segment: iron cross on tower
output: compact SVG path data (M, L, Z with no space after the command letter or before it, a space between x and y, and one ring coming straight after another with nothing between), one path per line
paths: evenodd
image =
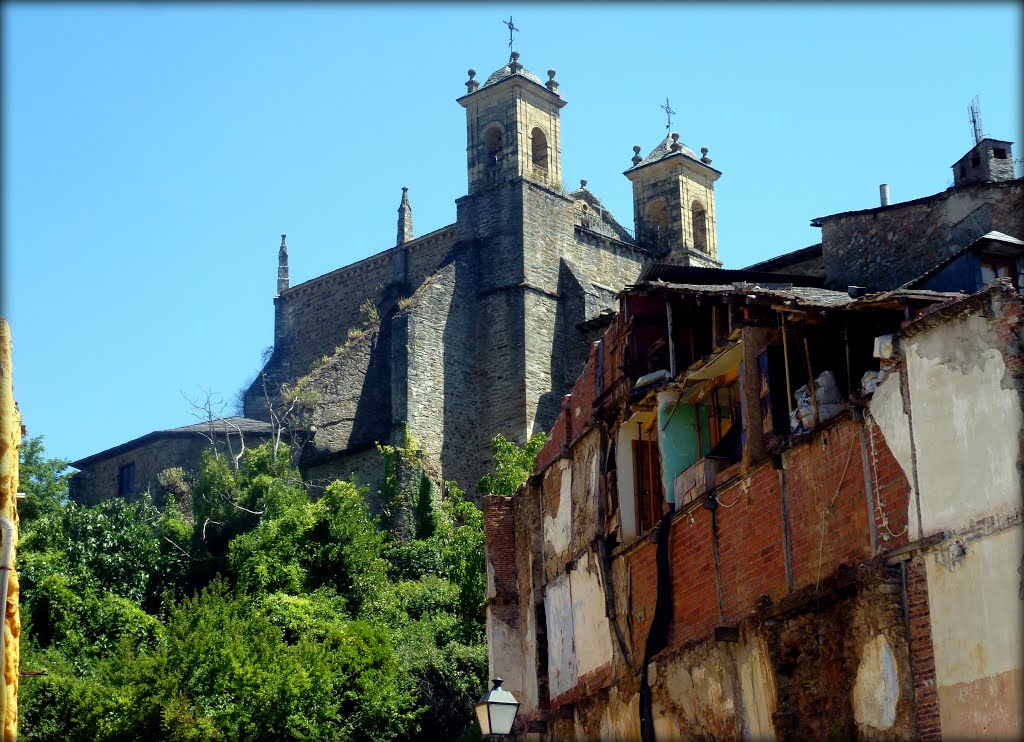
M509 46L511 50L513 43L513 33L521 30L514 26L513 20L511 14L510 17L507 21L502 21L503 24L507 26L510 34Z
M671 130L671 116L677 112L671 109L668 98L666 98L666 104L660 107L666 112L667 116L667 124L666 128Z

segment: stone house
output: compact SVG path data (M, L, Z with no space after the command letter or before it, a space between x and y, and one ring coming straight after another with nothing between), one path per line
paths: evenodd
M133 499L147 491L155 494L159 489L158 475L166 469L178 466L188 472L199 471L203 451L212 448L227 456L237 455L244 446L253 447L272 436L274 431L270 423L238 417L228 417L171 429L156 431L70 463L78 471L69 479L69 498L80 505L92 505L115 496Z
M484 497L488 585L487 628L491 671L522 703L516 730L520 739L861 738L867 739L1021 737L1024 730L1022 638L1024 549L1021 442L1024 438L1024 306L1020 297L1022 185L1001 163L1010 143L981 140L954 168L954 188L926 199L821 218L822 243L737 272L654 263L618 297L618 312L591 351L526 485L513 498Z

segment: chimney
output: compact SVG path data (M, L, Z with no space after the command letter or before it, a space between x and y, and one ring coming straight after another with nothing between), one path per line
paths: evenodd
M881 207L882 206L888 206L890 203L889 189L889 185L885 183L879 185Z

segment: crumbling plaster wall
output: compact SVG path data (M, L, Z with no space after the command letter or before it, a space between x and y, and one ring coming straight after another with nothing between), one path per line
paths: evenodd
M994 290L985 297L963 300L940 316L920 319L900 341L901 364L891 370L872 396L871 413L908 478L919 486L907 500L911 540L932 537L918 559L923 565L927 610L912 609L911 621L925 621L916 631L933 655L922 681L937 703L938 724L926 719L924 725L947 738L1001 737L1020 738L1024 733L1024 695L1021 627L1024 623L1024 591L1021 586L1024 545L1022 533L1021 443L1024 421L1021 408L1019 343L1021 304L1016 294Z
M741 622L739 642L706 641L671 647L657 655L646 670L652 694L652 711L656 740L729 739L809 739L856 738L870 740L900 740L914 737L912 680L897 577L869 568L843 587L825 589L818 601L811 590L804 590L784 613L758 615ZM635 678L619 674L606 693L589 695L573 706L573 735L578 740L639 740L640 695ZM564 727L547 738L566 739Z
M611 633L605 611L605 586L599 558L591 549L593 540L598 533L596 511L599 470L598 451L599 435L596 430L589 433L576 444L573 459L562 459L547 470L543 481L544 593L548 655L547 659L549 690L552 698L556 698L610 671L612 659Z
M962 546L955 541L927 556L926 563L939 711L943 736L954 739L988 736L1010 739L1024 739L1024 688L1022 668L1024 602L1021 598L1021 568L1024 551L1024 528L1018 526L965 541Z
M1020 437L1024 421L1019 394L1008 377L1006 365L990 320L978 314L972 314L931 327L903 341L908 381L921 504L921 518L924 534L963 527L974 519L1021 506Z

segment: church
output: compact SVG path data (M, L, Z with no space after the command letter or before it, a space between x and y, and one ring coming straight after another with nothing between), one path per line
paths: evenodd
M499 433L521 444L532 434L549 430L560 410L561 399L582 369L589 346L605 329L619 291L637 279L646 263L657 257L682 265L720 267L716 245L714 183L721 174L671 133L643 159L638 150L626 175L633 184L636 232L619 223L582 181L574 191L563 188L560 114L565 104L553 68L543 80L525 68L514 50L507 64L480 81L472 68L459 103L466 111L468 193L456 201L456 222L425 235L415 237L408 189L402 189L395 247L296 286L289 285L286 238L280 245L273 353L245 397L245 417L267 420L268 400L276 404L297 384L316 401L310 405L310 437L300 464L313 481L355 473L360 481L371 483L380 477L376 443L400 440L404 425L437 473L470 492L490 463L490 440Z

